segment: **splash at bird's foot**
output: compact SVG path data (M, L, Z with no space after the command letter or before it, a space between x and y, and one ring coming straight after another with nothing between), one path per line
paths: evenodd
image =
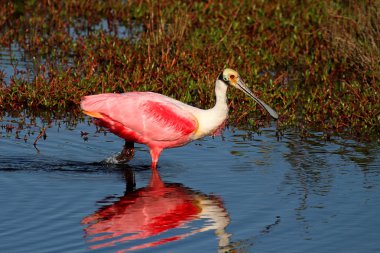
M129 142L125 141L125 143L123 149L120 154L116 156L116 160L120 163L124 163L128 162L133 158L135 153L134 142Z

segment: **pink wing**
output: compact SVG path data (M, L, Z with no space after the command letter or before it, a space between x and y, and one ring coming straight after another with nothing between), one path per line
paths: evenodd
M101 124L109 128L111 132L127 140L143 143L147 143L153 141L164 141L171 142L186 138L198 129L198 123L193 114L186 110L171 99L163 95L149 92L131 92L122 94L102 94L83 97L81 104L82 109L90 115L99 118Z

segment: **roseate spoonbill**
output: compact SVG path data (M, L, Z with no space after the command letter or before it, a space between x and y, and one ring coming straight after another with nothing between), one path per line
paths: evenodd
M278 114L264 102L257 97L248 89L239 75L236 71L227 68L218 77L215 85L216 103L213 108L206 110L200 109L186 104L161 94L149 92L130 92L121 94L109 93L86 96L82 98L81 107L84 113L97 119L97 124L106 127L113 133L126 140L125 151L130 160L134 154L134 142L139 143L146 144L149 148L152 161L151 168L155 169L162 149L182 146L192 141L214 133L220 130L223 126L228 114L228 109L226 93L229 86L234 87L244 92L253 99L271 115L274 119L278 119Z

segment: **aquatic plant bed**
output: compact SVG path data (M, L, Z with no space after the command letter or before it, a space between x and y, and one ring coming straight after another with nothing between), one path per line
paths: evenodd
M341 132L357 137L380 133L380 32L379 1L305 1L300 4L293 1L245 1L194 1L187 3L176 1L31 1L6 2L0 10L0 107L2 112L45 111L79 113L79 101L82 96L104 92L151 91L162 93L199 107L209 107L214 101L213 88L216 76L226 67L237 69L251 89L276 110L280 116L277 126L279 130L292 126L305 133L312 128L324 132L326 137ZM230 123L244 125L257 129L269 119L255 103L237 93L231 93L230 98L231 115Z

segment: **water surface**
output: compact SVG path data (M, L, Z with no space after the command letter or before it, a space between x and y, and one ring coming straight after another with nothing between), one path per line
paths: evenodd
M149 166L151 160L145 146L137 145L136 157L127 165L112 164L103 160L116 156L124 142L112 134L96 133L96 127L86 122L73 126L55 123L47 124L46 139L41 138L34 148L33 143L39 133L40 127L30 124L19 131L17 139L15 134L18 124L11 118L3 118L0 125L15 125L11 133L0 127L0 218L0 252L223 252L234 250L241 252L379 252L380 220L378 216L380 209L380 173L379 146L335 138L326 143L317 135L301 141L296 133L286 132L281 140L277 140L274 128L264 128L261 135L250 134L243 130L226 129L222 137L206 138L177 149L165 150L160 157L158 174L153 176ZM26 142L23 135L28 135Z

